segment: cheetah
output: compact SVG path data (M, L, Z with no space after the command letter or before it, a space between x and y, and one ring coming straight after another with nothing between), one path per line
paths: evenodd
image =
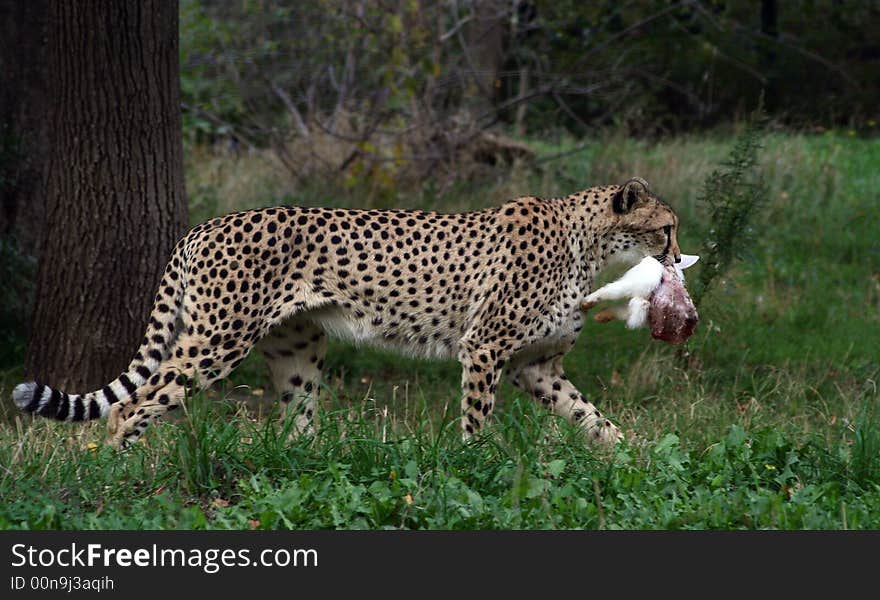
M69 394L34 381L14 388L13 401L24 411L69 422L108 417L108 443L122 448L137 440L151 423L182 404L187 394L227 376L255 347L265 355L275 388L298 432L311 431L329 336L427 358L456 357L461 364L461 428L466 439L482 431L493 410L501 374L552 412L580 426L588 440L610 446L622 439L621 432L565 376L562 359L573 347L585 320L580 308L602 270L616 262L629 267L649 255L666 264L680 261L677 214L639 177L621 184L595 187L559 198L521 197L488 209L453 214L416 210L369 210L281 206L234 213L198 224L176 244L161 280L145 335L127 370L101 389L82 395Z

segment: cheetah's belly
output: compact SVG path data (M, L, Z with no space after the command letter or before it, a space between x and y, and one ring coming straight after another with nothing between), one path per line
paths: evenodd
M320 326L333 338L359 345L366 345L395 351L416 357L431 358L453 358L457 357L459 336L433 328L426 324L394 324L373 315L356 316L352 311L345 310L338 306L330 306L311 311L309 315L312 321Z
M578 336L583 326L583 314L577 310L555 318L548 317L543 334L516 352L514 356L517 361L530 361L544 359L560 352L567 352Z

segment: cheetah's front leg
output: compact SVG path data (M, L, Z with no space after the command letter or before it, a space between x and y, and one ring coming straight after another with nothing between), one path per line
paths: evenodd
M469 348L464 344L459 357L462 368L462 409L463 415L461 423L465 440L480 431L494 408L496 389L500 378L503 361L496 349L485 347Z
M566 377L563 370L563 353L551 357L521 365L513 365L509 373L509 377L513 384L532 395L536 400L556 414L581 427L590 441L605 447L610 447L622 440L623 436L618 427L600 413L596 407L585 398Z

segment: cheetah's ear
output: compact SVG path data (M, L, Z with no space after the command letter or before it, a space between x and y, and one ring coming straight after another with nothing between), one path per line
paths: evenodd
M643 179L638 177L634 177L621 186L619 190L614 195L612 199L614 212L618 214L622 214L630 211L634 205L647 199L650 194L648 183Z

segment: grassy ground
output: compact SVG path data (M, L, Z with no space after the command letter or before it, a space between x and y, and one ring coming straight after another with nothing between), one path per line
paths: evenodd
M880 528L880 249L880 142L833 133L819 136L776 134L767 137L761 163L772 194L752 252L719 282L700 307L701 323L687 347L687 361L673 348L652 341L646 331L626 331L619 323L589 325L565 363L571 380L629 433L629 440L608 456L590 452L571 428L543 412L506 385L494 428L480 441L464 445L457 436L458 370L454 362L422 362L336 344L331 349L320 433L291 443L275 418L266 369L259 358L250 359L223 385L192 401L181 419L152 429L145 443L122 456L101 445L104 423L74 427L17 416L8 400L0 405L0 528ZM219 157L191 152L188 183L195 219L238 208L283 203L433 207L451 210L488 205L521 194L553 195L642 175L682 216L681 246L686 253L698 253L709 235L698 199L703 179L727 155L729 137L677 138L655 144L612 137L577 147L566 141L534 143L542 156L573 151L534 170L502 174L478 186L395 195L343 185L299 187L263 156ZM0 378L0 393L6 399L19 374L11 371Z

